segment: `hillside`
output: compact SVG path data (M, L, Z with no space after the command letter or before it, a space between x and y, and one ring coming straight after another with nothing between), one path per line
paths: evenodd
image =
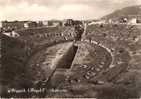
M127 7L117 10L110 14L103 17L101 18L104 19L112 19L124 17L128 18L132 18L138 16L136 15L141 15L141 5L136 5L138 6L133 6Z

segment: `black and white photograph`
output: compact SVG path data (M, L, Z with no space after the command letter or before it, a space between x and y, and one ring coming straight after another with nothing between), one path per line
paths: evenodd
M141 99L141 0L0 0L0 98L48 98L82 98L105 99Z

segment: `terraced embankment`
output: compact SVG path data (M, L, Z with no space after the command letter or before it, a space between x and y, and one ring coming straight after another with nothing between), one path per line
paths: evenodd
M78 49L77 53L72 64L71 69L72 72L76 72L74 73L78 75L76 75L77 77L78 78L75 78L75 75L73 75L75 79L77 79L81 81L81 79L85 80L81 82L87 81L88 81L93 77L97 76L99 73L100 72L104 70L108 69L112 61L112 57L110 53L104 48L101 46L95 44L91 44L86 42L81 42L77 45L79 46Z
M93 78L89 81L97 85L91 85L90 89L91 88L93 87L93 90L97 90L98 94L94 96L96 97L110 99L116 98L123 99L134 98L141 97L141 86L140 74L141 76L140 69L140 65L141 55L140 50L141 46L141 30L139 25L135 25L117 24L107 24L101 25L95 24L97 25L92 25L87 28L86 34L83 39L83 40L92 44L95 44L95 41L98 45L103 46L110 51L113 58L112 65L111 63L111 68L100 73L96 78ZM89 86L85 84L81 84L83 85L79 88L82 89L84 89ZM74 91L79 89L75 89L75 86ZM92 91L93 93L96 91ZM98 82L96 80L97 78ZM86 91L85 91L86 93L88 92Z

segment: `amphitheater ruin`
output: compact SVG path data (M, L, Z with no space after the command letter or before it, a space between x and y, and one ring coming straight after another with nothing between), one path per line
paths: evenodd
M0 79L3 86L2 91L2 95L12 97L50 97L54 98L57 97L61 98L78 97L100 97L113 92L116 97L121 97L125 99L130 96L131 97L139 97L141 90L140 91L141 83L140 75L141 53L141 29L139 25L115 24L95 24L93 25L88 25L80 31L75 28L71 26L61 27L44 27L25 29L14 31L20 35L20 36L16 38L11 38L5 35L1 35L2 44L6 45L2 47L2 55L3 56L2 63L5 65L0 67L1 75ZM11 89L9 88L25 89L25 93L17 94L13 93L6 93L6 90ZM34 93L27 92L29 88L39 89L40 88L45 88L44 92ZM107 99L113 99L112 97Z

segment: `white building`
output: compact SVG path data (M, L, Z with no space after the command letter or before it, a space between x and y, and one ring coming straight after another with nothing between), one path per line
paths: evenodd
M29 27L28 23L24 23L24 28L28 28Z
M129 24L136 24L137 23L137 19L135 18L131 18L133 19L129 20Z
M46 26L48 26L48 21L43 21L43 25Z
M8 32L2 33L10 37L14 37L15 38L21 36L19 34L14 31L10 32Z
M94 21L88 24L88 25L99 24L105 24L106 23L105 20L101 20L94 22Z

